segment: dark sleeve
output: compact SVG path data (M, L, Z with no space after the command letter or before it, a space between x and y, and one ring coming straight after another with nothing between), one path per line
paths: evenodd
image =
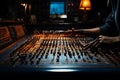
M105 24L101 26L100 27L100 34L105 35L109 35L113 34L112 31L113 33L115 29L116 31L115 27L115 23L113 13L111 12L106 19ZM116 34L115 33L115 35L116 35Z

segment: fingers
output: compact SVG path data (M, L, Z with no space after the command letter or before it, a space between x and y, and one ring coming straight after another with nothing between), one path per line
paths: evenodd
M88 46L86 47L90 46L91 48L96 47L98 47L102 42L104 38L105 37L101 35L95 39L86 45Z
M99 45L99 37L98 37L92 41L91 42L86 44L85 47L85 49L96 47Z
M99 38L99 43L102 43L104 39L104 36L100 35Z

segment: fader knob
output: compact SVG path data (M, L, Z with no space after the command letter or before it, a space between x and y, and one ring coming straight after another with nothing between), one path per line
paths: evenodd
M78 62L77 58L76 60L75 58L75 62Z
M57 57L56 62L59 62L59 57Z

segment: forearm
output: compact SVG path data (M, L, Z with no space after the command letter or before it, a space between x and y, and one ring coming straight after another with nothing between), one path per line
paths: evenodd
M80 29L80 33L81 31L84 35L84 33L87 34L85 33L90 34L99 34L100 32L100 28L98 27L94 28L88 29Z
M114 36L116 37L112 37L110 38L114 40L114 42L116 42L120 41L120 36Z

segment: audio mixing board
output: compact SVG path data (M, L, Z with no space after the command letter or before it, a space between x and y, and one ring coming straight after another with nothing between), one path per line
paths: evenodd
M67 34L59 32L53 32L55 33L48 32L45 32L41 33L36 33L22 40L16 44L10 49L3 53L5 55L1 57L0 65L3 67L8 66L6 67L27 68L36 68L40 69L45 68L73 68L75 69L86 68L92 69L96 68L103 69L103 68L110 69L119 69L120 67L120 54L119 50L118 52L113 51L113 48L106 49L100 46L97 46L95 45L99 43L99 40L97 36L86 35L78 34L73 35L71 34Z

